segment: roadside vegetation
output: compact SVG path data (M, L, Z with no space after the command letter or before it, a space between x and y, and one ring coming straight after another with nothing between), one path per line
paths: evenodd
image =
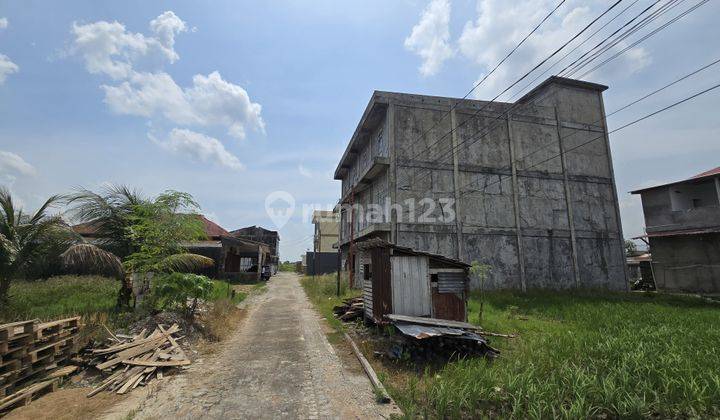
M424 415L453 418L486 415L521 418L656 417L715 417L719 416L720 386L720 354L717 350L720 337L720 306L699 300L657 295L597 294L580 296L561 293L533 292L527 294L486 292L482 326L489 331L518 333L520 337L513 339L494 338L491 343L503 352L497 360L471 359L450 363L438 371L425 373L397 388L390 379L391 392L409 416ZM478 323L480 303L476 294L469 305L470 322Z
M51 320L73 315L87 315L95 313L110 313L115 307L119 283L116 279L98 276L58 276L47 280L27 281L14 281L9 290L11 298L7 304L0 309L0 324L18 320L33 319Z
M482 301L482 322L480 322L481 294L475 293L469 301L469 322L483 326L487 331L519 334L515 339L491 338L491 344L502 352L496 360L476 358L450 362L441 367L417 366L407 361L394 361L373 358L372 348L363 348L393 398L409 418L475 418L492 416L518 418L720 417L720 351L720 305L698 299L652 294L576 294L538 291L525 294L508 292L485 292ZM360 294L343 286L341 299L335 296L335 275L315 278L305 277L302 282L307 294L324 317L340 332L344 326L333 316L332 308L344 298Z
M286 262L281 262L279 266L279 271L288 272L295 272L296 268L296 264L295 262L285 261Z
M341 276L340 287L340 296L337 295L337 278L336 274L329 274L318 276L304 276L301 280L301 284L304 289L307 296L315 306L320 313L336 331L343 332L343 324L333 315L333 307L341 304L344 299L355 297L360 295L360 290L350 289L348 284L348 280L346 276Z
M0 188L0 323L35 318L46 320L83 314L88 330L105 331L99 324L120 327L162 311L173 311L183 314L188 322L193 323L199 308L203 306L203 323L211 324L213 315L221 316L223 324L246 294L237 292L226 282L205 277L202 273L215 263L212 259L188 252L181 244L206 238L202 223L198 215L199 207L190 194L170 190L151 198L124 186L108 186L97 192L80 188L68 195L51 197L35 213L27 213L17 206L8 190ZM84 223L94 234L92 243L87 242L71 228L70 223ZM135 300L133 290L141 292L142 300ZM61 215L56 209L66 205L66 212Z

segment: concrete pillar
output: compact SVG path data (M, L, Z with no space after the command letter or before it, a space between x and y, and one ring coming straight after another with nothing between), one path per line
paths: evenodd
M395 106L391 101L388 105L386 116L387 120L387 133L389 165L388 172L388 187L387 192L390 197L390 209L397 201L397 188L398 188L396 176L397 169L396 158L395 133ZM391 209L389 213L391 227L390 232L390 242L396 244L397 236L397 216Z
M714 179L716 188L718 202L720 205L720 178L715 177L717 178Z
M455 109L454 107L451 111L452 148L453 146L453 177L455 200L455 209L456 239L457 243L456 250L456 258L459 260L463 260L464 255L461 208L461 198L460 183L458 149L459 139L456 131L457 125L457 118Z
M575 286L577 288L579 288L580 278L578 263L576 236L574 222L573 208L567 170L566 161L562 136L562 125L557 111L557 107L555 107L555 113L557 128L560 158L561 158L561 165L566 204L568 224L570 230L571 248Z
M506 120L508 135L508 141L511 165L514 214L516 229L517 251L520 273L521 285L521 289L524 293L526 290L526 281L525 264L520 216L519 201L519 190L517 178L517 171L512 130L512 116L508 113Z
M600 108L602 115L602 125L606 150L612 186L615 202L615 209L619 239L619 244L617 252L619 252L623 268L625 286L626 292L630 292L630 287L628 279L628 268L626 263L626 259L624 243L624 237L619 207L619 200L617 190L613 164L609 140L606 117L602 92L597 92L599 98Z

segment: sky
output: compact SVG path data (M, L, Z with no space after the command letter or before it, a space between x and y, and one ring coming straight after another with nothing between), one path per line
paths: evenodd
M332 179L333 172L374 90L462 97L508 53L559 1L540 0L312 1L279 0L271 2L213 1L0 1L0 182L30 211L51 195L82 187L98 189L110 183L132 186L151 196L171 188L192 193L207 217L229 230L252 225L276 228L266 209L267 196L288 193L295 199L295 214L280 227L282 260L295 260L312 245L312 226L304 208L331 208L339 198L340 182ZM625 237L640 236L644 230L640 199L627 193L632 189L685 178L720 165L720 89L610 136ZM582 79L610 86L604 96L607 113L720 57L719 2L713 0ZM489 100L567 40L611 4L600 0L568 0L502 65L469 96ZM608 119L611 129L720 82L719 64ZM624 0L606 18L629 6L627 12L575 52L576 56L655 1ZM649 30L699 2L683 1ZM606 54L616 53L643 34L636 35Z

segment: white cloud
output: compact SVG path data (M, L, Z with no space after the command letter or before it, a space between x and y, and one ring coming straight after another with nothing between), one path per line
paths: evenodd
M174 49L175 36L179 33L187 30L186 24L172 12L168 11L162 14L149 23L154 36L146 36L140 33L129 32L124 25L116 21L112 22L102 21L86 24L73 23L71 31L74 39L69 52L79 55L83 58L87 70L93 74L104 74L116 80L124 79L131 76L133 67L139 64L146 65L164 61L173 63L180 58Z
M6 80L8 75L19 72L19 66L11 61L9 57L5 55L0 53L0 85L4 84ZM7 18L3 17L0 20L0 29L4 29L7 28L9 23Z
M481 66L485 72L489 71L526 36L531 27L542 20L548 12L556 6L556 0L526 0L511 2L499 0L478 0L477 5L478 17L473 21L467 22L458 41L459 49L462 55ZM475 95L480 98L492 98L573 36L609 5L603 0L585 1L571 0L564 5L527 40L522 47L476 90ZM621 64L626 75L640 70L649 64L650 60L649 54L642 48L636 48L624 54ZM615 29L616 25L612 25L585 44L566 60L567 63L595 44L605 34ZM564 67L559 65L552 70L557 72ZM618 45L612 51L620 50L625 45ZM551 63L565 54L563 50ZM512 92L524 85L522 81ZM478 81L485 75L480 74ZM569 48L577 44L573 43Z
M226 167L235 170L243 170L244 166L235 155L226 150L223 144L217 139L190 130L174 128L170 133L167 140L163 141L157 139L153 136L149 135L150 139L165 149L175 153L180 154L200 162L214 164Z
M312 172L307 168L301 164L299 164L298 167L298 172L299 172L301 176L308 178L312 178L313 176Z
M264 133L265 127L261 114L261 104L252 102L247 92L240 86L224 80L217 70L207 75L199 74L193 76L192 85L185 87L179 86L170 74L157 68L147 69L164 61L174 63L179 57L174 48L176 35L189 29L186 23L171 11L167 11L150 22L151 36L129 32L122 23L101 21L83 25L73 24L72 31L74 38L70 51L82 57L89 73L108 75L115 83L100 85L105 93L104 101L114 113L152 118L162 117L177 125L192 127L220 126L226 129L229 136L243 140L248 129Z
M3 54L0 54L0 85L4 84L6 80L8 75L19 72L19 66L10 60L10 58Z
M133 72L128 79L117 85L100 85L105 92L104 102L108 105L113 112L120 114L135 115L149 118L160 115L175 123L184 125L199 124L200 121L193 111L182 88L178 86L170 75L164 72L150 73L137 73Z
M29 176L37 175L36 169L17 154L5 151L0 151L0 173L7 174L12 173Z
M265 126L261 116L261 105L252 102L248 94L241 86L225 81L219 73L215 71L206 76L198 74L193 77L193 85L187 88L182 88L175 83L171 76L164 72L152 73L133 73L129 79L116 86L105 85L101 86L105 92L105 102L113 112L146 117L161 115L176 124L191 126L221 126L226 128L229 135L239 139L245 138L246 126L264 133Z
M175 36L181 32L187 31L187 24L179 18L173 11L166 11L150 22L150 27L152 31L156 36L160 43L165 49L166 55L172 57L171 62L176 61L179 57L174 50Z
M449 41L450 35L449 31L450 9L450 0L432 0L424 10L419 21L413 28L410 35L405 39L404 44L406 49L419 55L423 61L419 69L422 76L432 76L440 70L444 62L453 56L454 52Z

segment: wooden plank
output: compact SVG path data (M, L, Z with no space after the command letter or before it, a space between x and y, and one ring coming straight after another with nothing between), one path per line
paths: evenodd
M158 340L158 339L162 339L163 342L167 340L167 336L178 331L179 327L175 324L166 331L162 331L157 334L153 334L146 338L140 339L130 342L110 347L103 349L94 349L92 354L108 354L118 352L148 343L151 343Z
M394 314L390 314L385 317L393 321L412 323L423 325L440 326L445 327L466 329L471 330L482 331L481 327L465 322L455 321L440 319L419 317Z
M182 348L181 348L171 334L172 334L171 330L175 327L177 328L177 324L174 324L170 329L170 330L166 330L161 326L163 325L158 325L158 327L163 334L166 334L172 346L172 348L176 349L180 354L182 358L187 359L189 359L186 355Z
M97 369L103 370L116 365L131 358L151 351L161 346L165 342L167 341L167 337L160 337L160 338L142 345L125 350L116 354L116 357L100 364L96 365Z
M360 362L363 368L376 391L378 392L379 396L378 401L384 403L389 403L391 400L385 388L378 378L374 370L352 339L347 333L344 333L345 338L350 344L356 356Z
M0 400L0 411L8 408L20 403L24 405L31 401L33 396L35 396L40 392L50 388L52 393L57 387L57 379L52 379L36 384L32 385Z
M177 366L186 366L193 363L186 359L182 360L154 361L147 360L123 360L123 364L134 366L150 366L154 367Z
M121 376L124 372L120 371L119 371L109 377L97 387L85 396L87 397L91 397L95 395L105 389L109 387L115 380Z

